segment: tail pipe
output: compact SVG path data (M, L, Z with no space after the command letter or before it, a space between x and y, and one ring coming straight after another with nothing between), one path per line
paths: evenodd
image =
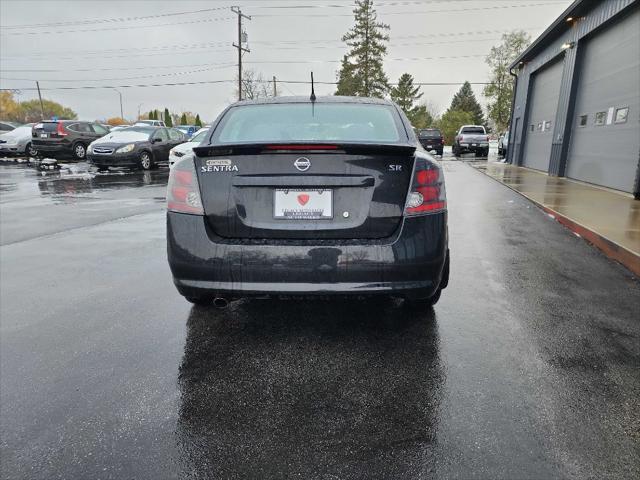
M222 309L226 308L228 306L229 302L226 298L222 297L216 297L213 301L213 305L217 308Z

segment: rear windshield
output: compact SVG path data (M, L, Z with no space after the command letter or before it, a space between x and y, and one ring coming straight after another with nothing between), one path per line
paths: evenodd
M215 143L243 143L308 141L367 142L397 143L401 139L399 119L393 107L386 105L360 104L320 104L300 103L298 104L276 104L248 105L231 108L216 129L213 139Z
M485 131L483 127L464 127L461 133L474 134L485 134Z
M419 134L419 138L426 138L441 137L441 133L438 129L434 129L432 130L420 130L418 136Z
M40 124L42 126L39 128L45 132L56 132L58 123L56 122L44 122Z

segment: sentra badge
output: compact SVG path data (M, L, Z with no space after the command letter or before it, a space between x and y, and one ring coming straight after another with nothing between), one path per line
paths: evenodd
M231 159L209 159L205 161L205 165L201 166L201 173L212 172L237 172L239 168L235 165L233 165Z

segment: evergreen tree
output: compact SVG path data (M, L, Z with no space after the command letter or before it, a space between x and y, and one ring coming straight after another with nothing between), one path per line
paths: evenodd
M390 92L391 99L398 104L408 117L411 117L412 115L418 107L414 104L422 97L423 93L420 93L420 86L414 86L413 83L414 79L410 74L404 73L400 78L397 86L392 88ZM426 107L424 109L426 113Z
M479 125L484 125L485 121L482 108L477 101L471 86L467 80L455 95L449 108L449 111L458 111L467 112L471 114L474 124Z
M180 119L180 125L186 125L188 124L187 119L186 113L183 113Z
M168 108L165 108L164 113L164 122L166 127L172 127L173 125L172 119L170 114Z
M358 84L358 80L354 74L355 66L350 63L347 56L345 55L342 60L342 64L341 69L338 75L338 83L335 95L348 96L353 96L357 95L357 92L361 90L361 85Z
M198 127L202 127L202 123L200 118L199 115L200 114L196 114L195 120L194 124Z
M388 80L383 69L383 58L387 51L386 43L389 39L387 32L389 26L377 21L377 15L373 5L373 0L356 0L354 9L355 25L341 38L350 48L342 63L342 67L338 75L338 89L336 94L348 94L372 97L383 97L388 90Z

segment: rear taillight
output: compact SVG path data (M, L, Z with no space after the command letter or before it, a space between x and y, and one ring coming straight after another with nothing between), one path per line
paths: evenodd
M412 184L406 200L405 215L416 215L440 212L446 210L446 194L443 174L441 169L437 164L433 163L429 160L417 157Z
M62 123L58 123L56 132L58 136L67 136L68 134L65 129L63 124Z
M167 198L167 207L169 211L197 215L204 215L199 186L194 164L194 160L192 156L188 156L176 162L170 171L168 183Z

